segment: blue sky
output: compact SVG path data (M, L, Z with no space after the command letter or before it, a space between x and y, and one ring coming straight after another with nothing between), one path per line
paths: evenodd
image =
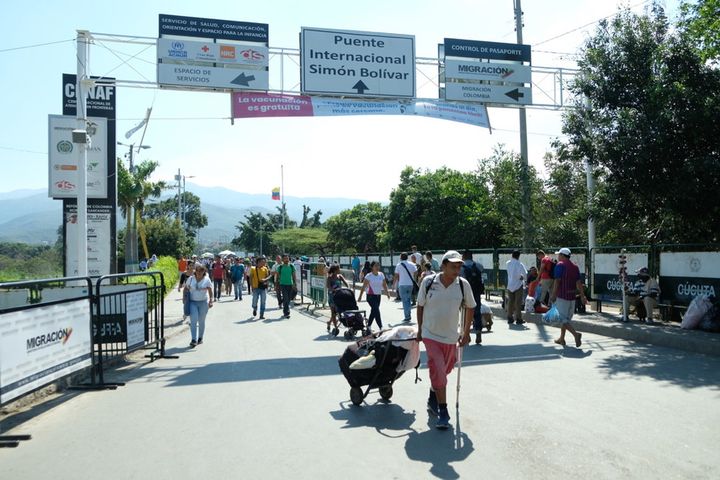
M238 120L231 126L229 94L186 92L124 87L118 90L118 139L122 139L152 105L153 111L144 142L152 147L139 156L160 161L156 179L171 180L179 168L196 183L209 186L222 186L249 193L268 193L280 183L280 164L285 165L285 195L301 196L346 197L386 202L404 166L435 169L445 165L465 172L475 169L477 159L488 156L498 142L519 151L518 115L515 109L490 108L489 115L494 130L428 118L402 117L341 117ZM416 35L416 56L436 57L438 44L446 37L514 43L513 0L379 1L282 1L244 2L222 1L151 1L96 2L83 7L76 2L43 0L29 3L13 2L4 7L4 32L0 51L2 106L0 137L0 192L47 186L47 114L61 114L61 75L76 72L74 37L78 28L98 33L157 37L158 13L265 23L269 24L271 47L297 48L301 26ZM533 46L533 65L574 67L572 55L596 25L591 25L549 41L555 37L614 13L619 5L630 5L639 12L649 3L581 0L524 0L524 42ZM155 80L155 48L104 42L91 47L90 73L132 80ZM560 112L528 109L530 163L542 169L542 158L553 138L561 134ZM418 74L418 97L437 97L437 87L431 70L425 70L430 79ZM671 19L677 10L677 0L666 1ZM271 89L280 76L271 63ZM299 67L285 62L289 80ZM12 48L51 42L62 42L34 48ZM138 54L126 64L120 60ZM139 141L139 132L130 141ZM541 93L534 88L534 99ZM118 155L127 150L119 146Z

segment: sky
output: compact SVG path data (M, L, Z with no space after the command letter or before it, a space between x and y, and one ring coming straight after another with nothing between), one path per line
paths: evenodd
M220 186L248 193L267 193L280 184L283 165L285 195L304 197L340 197L387 202L405 166L432 170L445 166L462 171L472 171L499 143L516 152L520 147L518 110L510 108L488 108L492 132L485 128L430 118L390 116L238 119L231 125L229 93L176 91L153 88L117 88L117 137L125 142L124 134L142 119L148 106L153 110L143 141L148 147L135 160L151 159L160 162L154 179L172 182L178 169L194 183L206 186ZM40 0L31 5L13 1L4 7L4 27L0 49L0 96L3 114L0 132L0 192L47 187L47 114L61 114L61 74L76 72L76 29L96 33L148 37L157 36L159 13L269 24L269 47L298 49L300 27L311 27L415 35L417 57L437 57L437 45L447 38L515 43L513 0L406 0L322 1L318 0L245 2L227 1L98 1L83 8L77 2ZM600 19L614 14L621 5L642 13L648 1L524 0L523 43L531 45L533 67L575 68L574 55ZM134 81L156 82L156 49L152 46L100 41L90 48L89 74ZM554 138L561 137L561 110L527 108L529 160L544 176L543 158ZM284 59L285 84L280 83L279 56L270 62L270 88L298 91L299 66L290 59ZM417 76L417 98L437 98L437 68L425 66ZM533 100L547 100L554 87L551 75L533 74ZM664 2L670 19L676 16L678 0ZM141 131L126 141L140 143ZM118 156L127 152L127 147L118 146Z

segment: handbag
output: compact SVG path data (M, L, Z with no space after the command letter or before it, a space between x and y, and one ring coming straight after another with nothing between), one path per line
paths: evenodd
M412 282L413 282L412 295L415 296L419 293L419 286L415 280L412 277L407 266L403 263L404 264L400 264L403 266L410 277Z

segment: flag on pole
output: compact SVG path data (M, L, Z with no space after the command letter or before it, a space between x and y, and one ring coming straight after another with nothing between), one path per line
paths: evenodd
M275 200L280 200L280 188L278 187L276 187L272 189L272 199Z

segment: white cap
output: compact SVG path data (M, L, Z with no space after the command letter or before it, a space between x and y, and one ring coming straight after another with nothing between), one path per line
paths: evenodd
M453 250L449 250L443 255L442 259L442 263L445 263L445 261L454 262L463 262L462 255L458 252Z
M565 256L570 257L571 255L571 250L568 248L564 247L554 253L557 254L561 254Z

